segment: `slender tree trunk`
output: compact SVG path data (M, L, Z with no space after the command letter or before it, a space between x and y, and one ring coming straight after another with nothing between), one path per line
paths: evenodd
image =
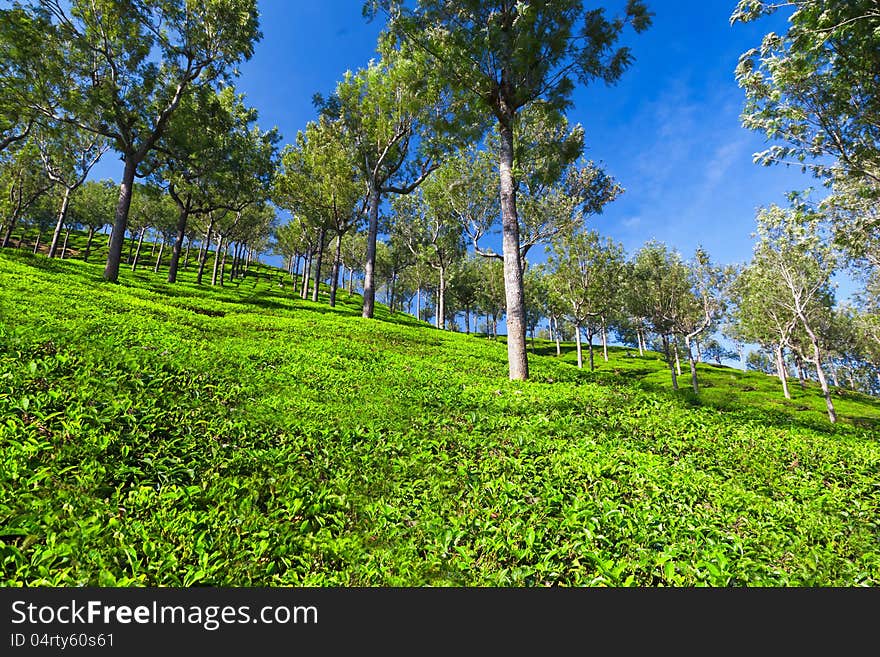
M678 344L678 338L674 337L673 341L673 345L675 358L675 365L678 377L682 376L682 374Z
M124 239L132 197L134 180L138 162L130 153L125 156L125 163L113 228L111 235L108 256L103 276L107 281L117 282Z
M446 270L445 266L441 266L438 271L439 271L438 302L438 327L442 330L446 330Z
M197 273L196 284L201 286L204 271L211 244L214 222L213 216L211 216L206 234L206 241L204 246L204 250L200 253L199 262L199 267Z
M806 376L805 371L803 366L803 362L799 354L795 353L795 360L797 372L798 372L799 384L802 390L806 390Z
M831 369L832 381L834 386L839 388L840 386L838 374L838 369L833 360L832 359L829 363Z
M639 352L640 356L644 356L644 350L645 352L644 344L644 340L641 329L637 329L637 337Z
M470 308L466 304L464 317L465 321L466 335L470 335Z
M192 245L192 238L187 238L186 242L186 246L184 256L184 260L182 266L183 269L187 269L190 250Z
M790 391L789 391L785 366L781 345L774 345L774 351L778 376L782 385L784 396L787 399L791 399Z
M833 424L837 422L837 418L827 381L822 366L822 356L818 338L814 333L807 322L805 317L801 316L801 322L809 336L813 351L813 363L815 367L817 376L825 401L830 422Z
M227 242L225 249L224 248L222 259L220 265L219 280L219 284L221 287L224 286L225 281L226 261L228 257L231 243Z
M89 228L86 247L84 253L84 262L88 261L95 232L94 226L89 226Z
M581 329L579 324L575 324L576 354L577 352L577 365L579 369L583 369L583 357L582 350Z
M139 258L146 230L146 227L140 229L138 236L137 246L135 252L134 257L131 268L132 272L136 271L137 265L138 267Z
M12 233L16 224L16 219L10 219L5 232L3 236L2 244L2 248L7 248L10 242Z
M65 236L63 242L60 255L60 259L64 259L67 248L70 231L69 227L65 232Z
M176 230L169 267L167 282L172 284L176 282L180 257L186 233L189 213L189 208L185 206L179 206L178 220Z
M516 188L513 174L514 154L514 137L512 120L499 124L500 138L500 160L499 164L501 213L502 217L502 242L506 304L507 344L509 367L509 379L514 380L527 380L529 376L526 340L526 324L523 275L521 264L519 227L516 203Z
M678 389L678 382L677 380L675 364L670 351L670 343L669 336L665 335L661 337L667 363L670 370L673 388L676 392Z
M740 346L738 350L739 352L739 357L742 371L744 372L747 371L747 364L745 352L745 346Z
M72 190L68 187L65 187L65 189L56 223L48 253L48 258L54 258L56 255L57 248L64 222L67 216L71 193Z
M40 244L42 234L42 230L39 230L38 233L36 241L34 246L33 253L35 256L38 252L38 251ZM21 241L24 242L23 238Z
M587 334L589 354L590 370L592 373L595 369L594 351L593 344L594 332L591 324L587 326Z
M696 361L698 362L702 362L702 356L701 345L699 339L696 339L694 342L696 353Z
M220 235L214 255L212 274L211 281L211 286L216 286L218 280L219 266L222 255L222 252L225 247L225 235Z
M421 287L420 285L416 292L416 317L418 321L421 321Z
M376 245L378 233L378 217L381 195L375 181L371 180L369 194L369 222L367 238L367 248L364 275L363 305L362 316L366 318L372 318L374 314L375 298L375 273Z
M154 273L158 273L160 268L165 246L167 239L166 235L163 232L159 252L155 262L154 269Z
M342 235L337 233L333 267L331 277L331 286L329 302L330 307L335 307L336 301L336 297L339 284L339 280L341 263L341 241Z
M307 252L304 264L303 276L301 288L301 298L305 301L308 297L308 285L311 273L312 250L310 247Z
M608 348L607 335L607 327L605 319L606 318L602 318L601 332L603 351L604 360L606 363L609 362Z
M695 394L699 394L699 388L697 375L696 362L694 356L691 340L685 337L685 342L686 354L689 362L692 387Z
M559 357L561 356L561 341L559 328L558 317L554 317L553 319L556 348L556 356Z
M319 294L324 247L324 243L326 235L326 229L322 227L319 232L318 239L318 243L313 280L312 301L317 303Z
M348 273L348 293L350 297L353 293L353 289L354 273L353 269L349 268Z

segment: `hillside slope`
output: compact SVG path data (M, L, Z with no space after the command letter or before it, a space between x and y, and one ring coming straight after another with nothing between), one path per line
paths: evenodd
M507 381L505 346L484 338L437 331L403 315L363 321L355 298L334 308L299 300L277 274L251 277L223 288L195 287L188 271L178 286L166 286L153 273L125 274L118 286L102 282L100 265L7 253L0 253L0 556L4 585L293 585L298 586L771 585L880 585L880 433L874 427L880 412L876 401L853 394L841 397L843 424L830 427L814 390L797 391L793 406L775 400L770 377L704 366L702 395L670 394L662 363L621 349L597 373L579 372L566 357L532 355L530 383Z

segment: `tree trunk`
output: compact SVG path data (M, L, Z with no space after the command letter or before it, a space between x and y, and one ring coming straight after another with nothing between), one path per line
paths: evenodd
M554 316L553 320L556 348L556 356L559 357L561 356L561 342L559 329L558 318Z
M137 246L135 252L134 257L131 268L131 272L135 272L139 261L139 257L141 250L146 230L146 227L140 229L138 236Z
M445 314L446 310L446 268L442 266L439 269L438 302L438 319L437 326L442 330L446 330L446 318Z
M609 362L608 348L607 339L607 327L606 322L604 318L602 318L601 332L603 351L604 360L606 363Z
M62 201L48 254L48 258L54 258L56 254L59 239L68 211L71 193L71 189L69 187L65 187L65 189Z
M686 354L688 358L690 368L692 387L695 394L699 394L699 390L696 366L696 361L695 361L690 339L686 338L685 340Z
M839 388L840 386L838 373L838 369L833 360L829 364L831 369L832 379L833 385Z
M675 364L670 351L670 344L669 337L665 334L661 337L667 363L670 370L673 388L677 392L678 386Z
M10 219L5 232L3 236L2 244L2 248L7 248L9 245L12 233L14 229L16 223L16 219Z
M416 317L418 321L421 321L421 285L416 292Z
M130 153L125 158L125 163L115 215L113 229L111 233L108 255L103 276L107 281L117 282L122 251L132 197L135 174L138 163Z
M637 329L637 339L639 351L639 356L644 356L644 341L641 329Z
M319 232L318 239L318 246L316 256L313 282L312 301L317 303L318 299L321 279L321 273L323 257L325 236L326 236L326 229L322 227Z
M381 194L374 181L371 180L369 192L369 223L367 239L367 248L364 272L363 306L362 317L367 318L372 318L374 314L375 298L375 272L376 244L378 232L378 217Z
M790 391L788 387L787 378L781 344L774 346L774 351L776 362L778 376L782 384L784 396L787 399L791 399Z
M65 232L65 236L61 250L60 259L64 259L67 248L70 231L69 227Z
M87 238L87 242L86 247L84 253L84 262L87 262L89 258L93 239L94 238L95 230L94 226L90 226Z
M470 308L466 304L464 317L465 321L466 335L470 335Z
M225 235L220 235L217 247L215 250L211 281L211 286L217 286L220 261L222 256L221 253L225 247L224 243L225 239Z
M176 283L179 261L185 236L189 213L189 207L179 207L179 212L175 238L172 249L167 282L171 284Z
M581 329L579 324L575 324L576 351L577 355L577 365L579 369L583 369L582 341L581 340Z
M701 347L699 339L695 340L696 358L697 362L702 362L702 354ZM720 361L719 364L720 366Z
M829 419L832 424L837 422L836 412L831 398L830 391L822 366L822 358L821 351L818 339L807 323L806 318L801 316L801 322L809 337L813 350L813 362L822 392L825 399Z
M160 246L159 252L155 262L154 269L154 273L158 273L160 267L163 254L167 239L166 235L162 233L162 240Z
M312 249L309 248L306 255L304 265L302 282L300 295L302 300L306 300L308 295L308 285L311 273Z
M197 286L202 284L203 275L208 255L210 251L211 242L214 223L214 218L211 216L206 234L206 242L204 246L204 250L200 253L199 262L199 266L197 274L196 282Z
M500 186L500 198L502 221L502 245L504 265L504 277L506 305L507 342L509 369L509 379L514 380L527 380L529 376L526 337L526 324L523 277L520 254L520 241L516 199L516 188L513 174L514 156L514 135L511 121L500 123L500 160L499 164Z
M192 247L192 238L187 238L186 243L186 247L184 257L184 261L182 267L183 269L187 269L188 265L188 261L191 245Z
M678 377L679 375L679 378L682 374L678 344L678 340L676 336L673 341L674 352L675 358L675 365Z
M350 297L353 293L353 289L354 273L353 269L349 268L348 273L348 293Z
M42 234L42 230L39 230L33 251L34 256L35 255L39 252L38 251L40 244Z
M336 297L339 284L339 280L341 263L341 242L342 234L337 234L333 267L331 277L331 285L329 303L330 307L335 307L336 301Z
M587 329L588 346L589 350L590 371L593 372L595 369L594 353L593 342L594 332L591 325Z

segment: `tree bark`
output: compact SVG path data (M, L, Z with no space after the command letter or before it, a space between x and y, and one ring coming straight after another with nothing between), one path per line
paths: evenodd
M438 268L439 274L438 297L438 319L437 326L442 330L446 330L446 268L442 266Z
M158 255L155 262L154 269L154 273L158 273L160 267L163 254L167 239L164 233L162 239L160 246Z
M5 232L3 236L2 244L2 248L7 248L10 242L12 233L14 229L16 223L16 219L10 219Z
M592 373L595 369L594 353L593 342L594 332L592 326L588 324L587 331L588 346L589 352L590 370Z
M364 275L363 305L362 318L373 318L375 303L375 272L376 244L378 233L378 217L381 195L375 181L371 180L369 194L369 222L367 238L367 248Z
M699 389L696 366L691 341L690 339L686 338L685 340L686 354L688 358L690 368L692 388L695 394L699 394Z
M341 263L341 241L342 235L337 233L333 267L331 277L331 285L329 303L330 307L335 307L336 301L336 297L339 284L339 280Z
M500 122L500 160L499 164L500 184L500 197L502 221L502 247L503 251L509 376L510 380L527 380L529 376L526 337L526 324L523 277L520 254L520 241L516 199L516 190L513 172L514 158L514 135L512 121Z
M664 334L661 338L667 363L670 370L673 388L676 392L678 389L678 382L677 380L675 364L670 351L670 344L669 337Z
M179 261L187 227L189 212L189 208L185 206L179 206L179 213L175 237L172 249L167 282L171 284L176 283Z
M200 253L199 262L199 266L197 274L196 282L197 286L202 284L203 275L208 255L210 251L211 242L214 223L214 218L211 216L206 234L206 242L204 246L204 250Z
M308 290L308 284L311 273L312 250L310 247L307 252L304 264L302 282L300 295L303 300L307 300Z
M38 233L37 237L33 251L33 255L37 255L40 244L42 234L42 230L41 229Z
M131 272L135 272L138 265L139 259L140 254L146 230L146 227L140 229L138 236L137 246L135 252L134 257L131 268Z
M581 336L581 329L579 324L575 324L576 354L577 352L577 365L579 369L583 369L582 343Z
M69 187L65 187L65 189L62 201L48 254L48 258L54 258L56 254L59 239L68 211L71 193L71 189Z
M644 340L641 329L637 329L637 339L639 351L639 355L643 357L645 349L644 346Z
M791 399L784 362L781 345L774 345L774 351L778 376L782 385L784 396L787 399Z
M607 338L607 327L606 323L605 318L602 318L601 331L604 361L607 363L609 360Z
M107 260L103 276L107 280L111 282L117 282L122 251L132 197L135 174L138 163L130 153L125 156L125 162L113 227L111 234Z
M319 231L318 239L318 243L313 280L312 301L316 302L318 301L321 278L321 273L324 248L324 243L326 235L326 230L323 226Z
M559 357L561 356L561 342L559 328L558 317L553 318L556 349L556 356Z
M184 257L184 261L182 267L183 269L187 269L188 265L188 260L190 251L192 244L192 238L187 238L186 243L186 247Z
M89 228L86 247L84 253L84 262L88 262L89 257L94 236L95 232L95 226L89 226Z
M67 248L70 231L69 227L65 232L65 236L63 242L61 250L60 259L64 259Z
M211 286L216 286L218 278L219 266L222 252L225 246L224 242L226 237L220 234L216 250L215 248L211 282Z

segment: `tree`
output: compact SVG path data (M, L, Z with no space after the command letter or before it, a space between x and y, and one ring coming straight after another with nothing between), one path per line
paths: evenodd
M759 47L742 54L736 72L737 80L746 93L746 103L742 118L745 127L763 132L769 139L779 142L755 157L761 163L795 162L827 179L840 171L846 176L880 183L880 99L877 93L877 72L880 68L880 12L876 0L791 0L783 3L758 0L740 0L731 18L731 23L752 21L783 8L793 8L786 34L768 33Z
M0 161L0 181L3 187L3 194L0 198L0 207L5 227L3 234L2 248L8 247L14 230L19 220L54 186L46 175L39 156L39 150L33 142L29 141L16 150L12 156Z
M54 119L66 121L110 139L124 162L119 197L104 278L116 282L136 174L168 127L169 121L183 99L194 87L211 85L232 75L234 66L252 55L255 42L261 37L255 0L206 0L196 3L185 0L113 0L97 3L86 0L37 0L35 12L55 28L46 36L52 38L52 47L62 54L66 88L62 96L39 101L35 108Z
M398 0L371 0L367 4L368 13L384 8L390 19L390 27L399 37L424 49L436 61L435 70L447 76L454 88L468 93L486 121L494 121L499 136L498 151L503 254L507 312L509 377L520 381L529 378L525 336L525 308L517 199L517 181L514 167L516 123L522 111L534 103L544 104L549 115L558 116L569 105L575 78L584 85L599 79L609 84L617 81L634 60L629 48L613 48L628 23L639 33L649 26L652 18L641 0L628 0L624 15L608 20L603 9L585 10L583 0L534 0L530 2L499 0L482 2L437 0L420 0L413 8Z
M116 199L116 183L108 179L98 181L87 181L78 189L71 202L70 213L73 219L82 226L88 227L87 243L83 257L84 261L88 261L90 254L95 233L112 222Z
M645 244L634 256L630 275L631 287L628 299L631 314L643 320L653 333L660 337L663 351L672 379L673 389L678 389L674 355L670 348L674 333L682 315L686 311L690 292L690 283L687 268L677 252L669 250L665 244L652 240Z
M62 122L48 125L42 121L37 128L35 138L46 173L49 179L63 190L61 203L56 224L48 254L49 259L55 257L60 234L67 217L71 196L85 181L92 168L109 148L109 144L105 138L94 133L87 132Z
M622 246L608 238L603 240L596 231L577 231L566 235L552 243L547 262L550 273L549 284L552 290L566 302L566 314L574 325L577 348L578 367L583 368L581 330L587 331L591 372L595 368L593 346L593 338L602 324L600 320L610 312L620 291L620 277L625 259Z
M753 264L772 275L785 294L777 295L781 311L786 313L796 322L788 341L799 357L813 365L825 400L830 422L836 422L836 414L823 368L823 361L820 325L834 303L831 279L837 267L837 256L823 229L823 216L798 208L783 209L775 205L758 212L757 241ZM805 339L795 339L797 330L803 330Z
M286 147L281 160L282 170L274 182L273 197L278 205L294 214L307 218L319 233L313 301L317 301L324 245L327 231L332 231L336 235L329 305L335 306L342 255L342 237L357 225L362 215L361 208L365 187L358 171L354 149L345 132L341 121L334 121L323 116L316 122L310 122L305 130L298 133L295 146Z
M316 95L315 101L326 115L341 121L356 153L355 161L367 188L367 250L364 275L363 318L371 318L374 312L375 290L376 245L379 232L379 212L383 198L389 194L407 195L413 192L439 166L439 159L451 146L445 138L452 129L446 118L449 113L450 96L430 71L424 54L407 49L395 49L388 39L380 41L380 59L355 73L348 72L329 100Z
M390 221L390 230L413 255L417 259L425 262L436 271L439 278L437 290L437 326L442 329L446 329L446 296L451 268L464 255L465 247L461 225L452 217L443 204L443 197L427 180L420 193L398 197L392 201L393 214Z

